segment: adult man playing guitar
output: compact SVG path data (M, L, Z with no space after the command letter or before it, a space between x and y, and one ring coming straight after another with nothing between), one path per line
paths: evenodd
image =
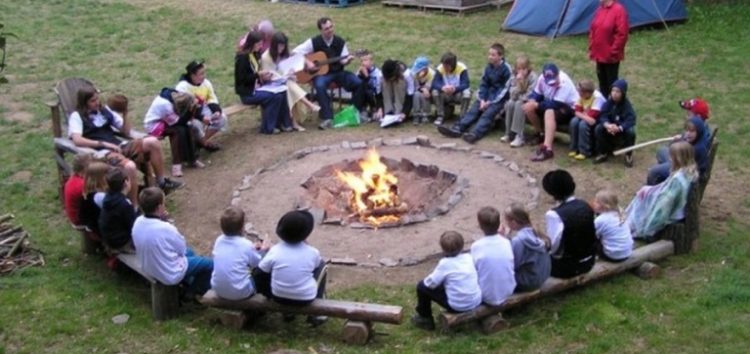
M322 17L317 22L317 26L320 31L320 35L310 38L295 48L293 52L298 54L307 55L314 52L324 52L328 58L341 57L341 61L329 63L329 72L324 75L319 75L314 78L313 83L317 101L321 108L319 114L321 121L319 129L331 128L332 124L333 112L331 106L331 99L328 94L328 85L334 83L352 93L352 102L358 111L362 110L363 85L360 79L354 74L343 69L353 58L349 53L346 43L341 37L334 35L334 24L330 18ZM306 70L315 71L318 67L313 61L306 59Z

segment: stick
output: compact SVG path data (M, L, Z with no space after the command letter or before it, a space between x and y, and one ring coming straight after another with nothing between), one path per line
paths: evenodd
M12 214L4 214L0 216L0 223L2 223L9 220L14 218L14 215Z
M20 246L25 238L29 235L25 232L21 234L21 236L16 242L11 250L6 254L6 258L8 258L12 256Z
M675 138L671 136L669 137L661 138L645 142L628 147L614 151L613 154L614 156L618 156L628 152L648 146L660 143L672 141Z
M22 228L20 225L9 230L4 231L1 233L0 234L0 238L4 238L17 232L22 230Z

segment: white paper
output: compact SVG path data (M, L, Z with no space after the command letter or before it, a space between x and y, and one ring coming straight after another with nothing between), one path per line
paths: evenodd
M294 54L289 57L282 60L277 64L277 71L284 75L288 75L300 71L304 69L305 61L305 57L300 54Z
M274 93L281 93L286 91L287 90L287 86L286 85L285 80L281 81L273 81L262 86L257 88L256 91L264 91Z
M402 120L401 119L400 115L396 114L387 114L381 119L380 126L382 128L398 123Z

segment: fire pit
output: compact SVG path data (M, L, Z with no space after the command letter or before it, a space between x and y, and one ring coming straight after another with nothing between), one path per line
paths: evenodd
M330 165L325 166L311 175L302 185L308 192L308 197L314 208L319 208L325 211L325 223L330 224L349 225L356 228L366 227L377 228L402 226L426 221L433 217L447 212L460 201L464 187L468 184L468 180L462 180L462 184L457 184L457 174L442 170L438 166L417 164L406 158L397 160L382 156L373 148L366 153L366 158L354 161L346 160Z
M517 164L494 153L452 143L434 145L425 136L396 139L379 139L305 148L286 156L275 163L246 175L233 194L231 204L241 206L247 213L246 231L276 242L275 228L280 216L294 208L307 209L315 216L316 226L308 242L320 250L322 255L333 262L363 266L406 266L416 264L440 253L438 240L443 231L454 230L463 233L468 248L474 238L480 235L475 214L482 206L493 206L501 210L511 202L522 202L534 210L540 192L536 178L528 174Z

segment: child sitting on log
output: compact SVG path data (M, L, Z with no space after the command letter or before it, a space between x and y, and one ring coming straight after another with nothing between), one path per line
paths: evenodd
M484 236L471 245L471 254L477 272L479 285L484 303L493 306L501 305L513 293L516 283L514 276L514 256L509 238L499 236L498 232L500 225L500 214L498 210L492 207L484 207L477 213L477 219Z
M296 306L303 306L311 304L316 298L324 298L327 275L327 269L319 251L305 241L314 229L314 219L310 211L296 210L287 213L278 221L276 232L282 242L273 246L261 261L253 276L258 292L271 299L283 305ZM307 322L313 326L318 326L328 319L324 316L309 316ZM293 320L293 316L286 316L285 320L289 321Z
M87 166L84 178L84 185L82 194L83 198L81 205L79 216L80 224L86 227L87 229L98 237L100 237L99 222L99 218L103 200L107 189L106 175L111 168L109 164L99 161L93 161Z
M462 312L472 310L482 303L482 295L478 280L478 276L471 255L466 253L461 254L464 244L462 235L454 231L449 231L442 234L439 242L445 256L438 263L435 269L423 280L417 284L417 302L416 313L411 320L414 325L420 328L431 330L435 329L435 323L432 315L431 302L435 302L447 310L453 312Z
M81 225L80 216L81 206L84 200L83 196L84 182L84 177L87 167L91 161L91 154L80 154L75 157L72 165L73 175L71 175L65 183L63 191L64 209L68 218L72 225L77 226Z
M550 239L540 230L535 229L530 220L530 216L522 204L513 202L504 212L504 222L499 232L502 236L509 237L513 234L511 241L513 255L515 280L516 284L515 292L521 292L532 291L540 288L550 275L551 263L549 252L551 244Z
M211 279L211 287L219 297L231 300L238 300L252 296L256 291L251 278L251 269L257 267L263 255L267 252L269 245L264 242L252 242L241 235L245 221L245 212L240 208L233 205L224 210L220 220L222 234L216 239L213 250L214 267Z
M604 259L611 262L622 262L629 258L632 253L633 241L631 233L625 221L620 209L617 196L613 191L605 189L597 192L593 204L593 209L598 215L595 220L596 235L600 243L599 256Z
M693 115L685 120L685 130L683 134L674 136L672 144L681 141L689 143L693 148L693 153L699 174L705 173L708 170L710 142L711 134L703 118L697 115ZM646 185L655 185L660 183L667 179L672 171L671 164L669 146L664 146L658 149L656 154L657 164L649 168Z
M137 216L135 208L127 198L130 188L132 188L130 179L126 175L121 168L115 167L108 172L106 177L107 185L107 193L103 199L101 212L98 219L102 240L109 250L115 252L130 253L134 252L132 241L131 233L133 225Z
M551 276L559 278L569 278L589 272L594 267L596 251L596 235L594 223L594 212L587 202L576 198L574 194L576 186L572 176L566 170L555 170L549 172L543 177L542 184L544 190L558 202L558 206L546 212L545 216L547 233L551 241Z

